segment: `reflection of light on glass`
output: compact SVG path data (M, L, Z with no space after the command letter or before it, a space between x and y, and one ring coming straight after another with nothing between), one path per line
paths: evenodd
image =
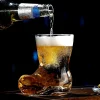
M36 51L33 52L33 57L32 57L34 61L37 61L38 60L38 56Z
M13 4L14 3L9 3L9 6L12 6Z
M80 26L84 26L84 17L82 15L80 18Z

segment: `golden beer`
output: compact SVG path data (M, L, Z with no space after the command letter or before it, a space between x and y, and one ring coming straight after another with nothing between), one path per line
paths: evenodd
M67 56L68 54L69 58L72 51L72 46L37 46L38 56L40 65L43 65L41 64L46 65L51 64L55 64L59 65L59 63L62 57Z
M65 94L71 89L72 85L72 77L69 68L69 64L72 51L73 43L73 36L72 34L70 35L55 35L51 36L47 35L37 35L36 38L37 51L38 55L39 65L38 69L32 74L30 75L23 75L19 78L18 85L18 86L22 93L32 95L32 94L43 95L63 95Z

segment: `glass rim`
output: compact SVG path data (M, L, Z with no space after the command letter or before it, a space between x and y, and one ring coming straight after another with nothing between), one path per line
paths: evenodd
M74 36L74 34L35 34L35 36Z

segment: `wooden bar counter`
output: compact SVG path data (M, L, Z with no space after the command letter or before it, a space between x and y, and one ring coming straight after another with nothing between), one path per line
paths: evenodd
M0 95L0 100L15 100L13 99L20 100L100 100L100 95L93 92L92 87L85 87L83 88L72 88L72 89L68 95L60 97L61 96L58 97L54 96L56 97L46 96L40 96L36 97L38 96L33 96L31 97L25 96L20 93L16 91L11 91L1 92Z

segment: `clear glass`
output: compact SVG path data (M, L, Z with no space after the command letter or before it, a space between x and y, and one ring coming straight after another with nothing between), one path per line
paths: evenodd
M74 35L72 34L51 34L53 35L47 34L39 34L35 36L37 49L39 63L39 67L38 68L33 74L29 75L23 75L19 78L18 85L18 86L22 93L26 94L27 95L39 95L46 96L44 95L59 96L65 95L71 90L72 84L72 76L69 68L69 64L72 51L73 43L74 39Z

